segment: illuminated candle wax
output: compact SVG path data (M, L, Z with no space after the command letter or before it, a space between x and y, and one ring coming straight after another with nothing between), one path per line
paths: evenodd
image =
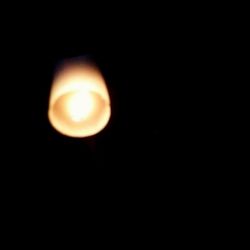
M83 63L70 63L72 64L65 65L56 75L53 82L50 95L48 116L53 127L62 134L73 137L84 137L93 135L101 131L107 124L110 118L111 112L109 94L103 77L98 69L91 64Z

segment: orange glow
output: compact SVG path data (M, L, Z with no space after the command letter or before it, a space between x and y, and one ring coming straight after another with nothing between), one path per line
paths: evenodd
M90 64L82 63L73 63L66 65L56 75L51 90L48 115L52 125L56 130L65 135L73 137L85 137L93 135L101 131L107 124L110 118L111 112L109 94L103 78L97 68Z

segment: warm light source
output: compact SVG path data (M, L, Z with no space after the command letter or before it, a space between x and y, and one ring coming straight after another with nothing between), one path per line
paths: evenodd
M107 124L111 114L109 94L103 78L99 70L91 64L87 63L71 62L72 63L65 64L56 74L52 85L49 106L49 111L48 113L49 119L53 127L64 135L75 137L84 137L94 135L103 129Z

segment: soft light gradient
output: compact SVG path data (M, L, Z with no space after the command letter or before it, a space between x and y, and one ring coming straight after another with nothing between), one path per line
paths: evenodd
M94 65L83 63L72 63L66 64L56 75L52 85L49 104L49 109L48 113L49 119L53 127L62 134L73 137L87 137L98 133L106 126L110 118L111 112L110 103L110 99L105 82L99 70Z

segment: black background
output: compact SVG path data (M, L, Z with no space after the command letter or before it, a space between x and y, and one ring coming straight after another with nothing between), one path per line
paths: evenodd
M191 203L195 202L202 203L202 199L211 186L203 184L210 182L209 177L213 176L213 182L216 182L213 156L219 152L220 142L213 141L213 128L218 125L210 119L212 104L206 100L215 100L216 96L210 97L211 90L216 89L211 81L211 77L217 69L215 62L220 62L220 57L215 58L213 53L217 40L210 36L206 22L199 22L200 18L181 13L179 7L174 13L165 9L160 12L130 8L118 11L102 11L102 6L62 12L54 8L50 14L44 11L30 12L27 18L22 17L10 23L4 34L1 49L3 53L2 82L2 129L2 176L5 193L18 207L32 203L30 213L38 213L41 220L46 220L48 215L60 219L62 210L69 209L72 216L78 211L88 210L83 217L88 218L93 212L100 221L116 216L124 221L130 220L132 215L141 218L141 223L146 223L145 214L152 208L156 217L160 210L169 209L168 215L171 219L175 214L183 215L182 206L186 214ZM88 55L99 67L105 78L111 98L112 115L109 123L103 131L92 137L80 139L65 137L52 128L47 118L49 95L55 69L62 60Z

